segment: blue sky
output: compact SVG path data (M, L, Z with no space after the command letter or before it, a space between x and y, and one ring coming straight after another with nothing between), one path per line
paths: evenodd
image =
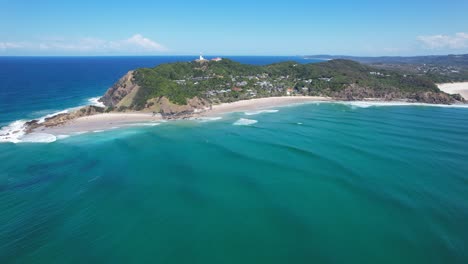
M302 1L296 0L280 1L246 0L228 1L210 1L204 0L189 2L176 0L166 1L145 0L133 1L115 1L82 0L78 1L50 0L0 0L0 55L189 55L201 52L214 55L281 55L336 54L375 56L384 55L408 55L468 53L468 0L426 1L384 1L368 0L346 1Z

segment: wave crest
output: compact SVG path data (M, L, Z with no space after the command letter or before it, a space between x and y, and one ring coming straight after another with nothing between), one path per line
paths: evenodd
M102 97L95 97L88 99L88 102L92 104L91 105L99 107L105 108L105 107L104 103L103 103L98 100Z
M43 133L31 133L26 135L21 138L21 142L28 143L51 143L56 141L57 139L57 137L51 134Z
M18 120L0 129L0 142L8 142L17 143L21 142L21 137L25 135L26 133L26 121L22 120Z
M279 111L279 110L272 109L270 110L261 110L255 111L245 112L244 114L248 116L261 114L264 113L275 113Z
M246 126L254 124L258 122L257 120L248 119L240 118L239 120L232 124L235 125L242 126Z

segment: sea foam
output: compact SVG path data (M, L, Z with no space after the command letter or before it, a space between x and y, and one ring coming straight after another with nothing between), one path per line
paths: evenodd
M242 126L246 126L254 124L258 122L257 120L248 119L240 118L239 120L233 123L233 125Z
M70 135L57 135L56 137L58 140L63 139L70 137Z
M22 120L17 120L7 126L4 127L0 129L0 142L8 142L17 143L21 142L21 137L25 135L26 133L25 128L26 130L26 121Z
M381 107L404 106L421 106L434 107L457 108L468 108L468 104L454 104L450 105L438 104L416 103L408 102L388 101L390 102L378 101L373 102L371 101L331 101L328 103L337 103L351 106L352 107L358 108Z
M88 101L91 105L99 107L105 107L104 103L103 103L98 100L102 97L95 97L88 99Z
M243 113L248 116L261 114L264 113L275 113L279 111L279 110L272 109L270 110L262 110L247 112Z
M200 122L207 122L220 120L223 118L221 117L197 117L199 118L195 118L192 120L196 120Z
M70 112L68 111L72 109L66 109L66 110L61 111L46 115L38 119L37 119L39 124L44 123L47 118L50 118L58 115L63 114L69 113Z
M50 134L38 133L26 134L26 127L25 123L29 121L21 120L17 120L8 125L1 128L0 131L0 143L4 143L8 142L15 143L27 142L48 143L53 142L58 138ZM82 107L83 106L78 106L59 111L49 114L43 116L35 119L39 124L44 123L46 119L62 114L69 113ZM98 101L101 97L94 97L87 100L92 105L100 107L105 107L103 103ZM50 112L49 110L42 110L35 113L43 113Z
M146 126L157 126L162 124L158 122L148 122L146 123L132 123L124 125L125 126L131 127Z
M31 133L26 135L21 138L21 142L28 143L48 143L55 142L57 139L57 137L51 134L43 133Z

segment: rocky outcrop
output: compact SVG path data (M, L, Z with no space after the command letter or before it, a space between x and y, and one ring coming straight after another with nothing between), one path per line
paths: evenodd
M433 92L425 92L423 93L419 93L409 97L410 99L414 99L415 101L420 102L434 104L446 104L461 103L464 101L460 102L460 101L457 102L454 97L448 94L441 92L437 93Z
M104 96L99 99L100 102L104 103L105 106L110 107L116 107L119 103L123 103L125 97L136 93L136 90L140 88L134 81L134 71L130 71L125 75L117 82L110 88L107 91Z
M196 97L187 100L187 105L178 105L170 102L168 98L164 97L159 97L148 100L146 105L144 111L149 111L159 113L166 119L185 118L190 117L194 114L204 111L210 107L210 103L206 100Z
M68 122L75 119L80 117L93 115L105 112L104 109L96 106L87 106L71 113L65 113L56 115L45 119L44 122L40 122L37 120L33 120L26 123L27 128L26 130L28 134L33 130L39 127L51 127L63 125Z
M373 89L367 87L363 87L356 84L352 84L345 87L342 90L333 92L331 94L332 97L341 100L350 100L348 101L357 100L361 100L367 98L384 98L390 96L388 92L383 93L379 93L379 92ZM394 95L390 97L394 97L396 95Z
M387 101L398 100L407 100L407 101L424 103L433 104L444 104L465 103L465 100L460 96L454 95L450 95L443 92L430 92L408 93L403 92L396 88L388 88L380 90L368 88L369 87L362 87L356 84L351 84L346 87L340 91L334 92L330 92L331 97L341 100L346 100L350 101L357 100L363 100L369 98L379 99Z

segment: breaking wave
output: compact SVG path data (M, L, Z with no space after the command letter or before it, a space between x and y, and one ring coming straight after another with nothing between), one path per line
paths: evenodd
M22 120L17 120L6 126L0 129L0 142L8 142L17 143L21 142L21 137L22 137L26 134L25 127L26 121Z
M32 143L34 142L39 143L48 143L56 141L57 137L50 134L40 133L34 133L26 134L26 123L31 120L16 120L8 125L0 128L0 143L19 143L23 142ZM45 115L41 117L32 120L36 120L39 124L44 123L46 119L62 114L68 113L78 109L83 106L77 106L53 113ZM100 97L94 97L87 100L90 103L87 105L92 105L100 107L104 107L104 104L98 101ZM47 110L35 112L37 113L44 112L50 112Z
M420 103L402 102L387 102L379 101L381 102L375 101L377 102L365 101L331 101L328 103L337 103L359 108L380 107L402 106L423 106L436 107L457 108L468 108L468 104L455 104L451 105L435 104ZM327 103L329 102L324 102Z
M57 137L51 134L43 133L31 133L26 135L21 138L21 142L30 143L48 143L55 142L57 139Z
M192 119L195 120L202 122L207 122L220 120L223 118L221 117L200 117Z
M248 119L240 118L239 120L233 123L233 125L242 126L246 126L254 124L258 122L257 120Z
M105 107L104 103L103 103L98 100L102 97L95 97L88 99L88 101L91 105L99 107Z
M271 109L273 110L262 110L247 112L243 113L248 116L261 114L264 113L275 113L279 111L280 110Z

